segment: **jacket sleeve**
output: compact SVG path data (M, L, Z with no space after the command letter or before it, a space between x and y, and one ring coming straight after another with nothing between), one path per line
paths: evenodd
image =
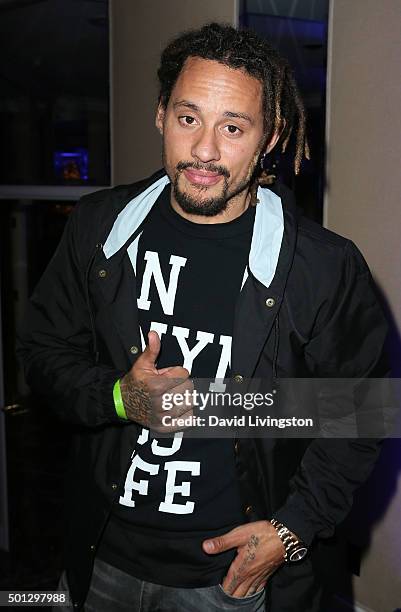
M316 331L306 347L305 358L312 376L320 378L380 378L390 375L384 348L387 331L387 324L376 296L370 272L360 252L352 242L348 242L345 251L344 273L342 277L341 286L336 288L336 296L327 301L325 311L316 321ZM316 438L310 443L296 472L290 483L290 493L285 503L273 516L284 524L309 545L315 536L324 538L333 535L335 528L346 516L351 508L354 492L368 477L378 457L382 440L377 438Z
M105 365L96 364L93 350L90 314L86 298L85 280L87 263L82 262L78 250L77 229L81 205L79 202L68 220L60 244L35 290L28 304L24 325L18 340L18 353L23 362L27 382L35 392L47 397L52 408L62 419L68 422L93 427L109 423L125 422L116 414L113 398L113 387L116 381L123 373L115 368Z

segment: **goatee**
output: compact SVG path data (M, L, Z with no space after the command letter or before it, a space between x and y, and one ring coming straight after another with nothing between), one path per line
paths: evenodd
M249 178L243 180L233 193L229 193L229 185L228 180L231 174L226 167L213 164L202 164L198 162L179 162L176 167L173 184L173 193L176 201L185 213L196 215L211 217L225 211L231 198L239 194L249 186ZM222 190L220 194L210 198L202 198L202 193L207 192L208 188L204 186L196 187L200 197L190 195L179 188L179 179L182 171L188 168L210 172L217 173L223 176L224 180Z

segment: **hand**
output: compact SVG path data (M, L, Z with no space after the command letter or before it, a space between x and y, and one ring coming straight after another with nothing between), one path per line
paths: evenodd
M139 356L131 369L120 381L121 394L126 414L129 419L158 432L178 431L186 427L163 425L162 418L168 415L173 418L192 415L191 404L174 405L174 394L182 394L186 391L193 392L193 384L189 377L188 370L180 366L172 366L160 369L156 368L156 361L160 351L161 344L157 332L151 330L148 335L148 344L143 353ZM173 407L167 411L163 406L163 395L168 391Z
M253 594L265 586L269 577L284 563L285 548L275 529L268 520L253 522L237 527L223 535L203 542L203 550L211 555L237 547L237 555L233 561L223 581L222 586L225 592L232 596L241 598Z

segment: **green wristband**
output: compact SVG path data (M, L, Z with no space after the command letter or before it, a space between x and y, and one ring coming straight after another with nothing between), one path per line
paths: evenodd
M125 410L121 394L120 383L120 379L119 381L118 379L113 388L113 396L116 412L119 417L123 419L128 420Z

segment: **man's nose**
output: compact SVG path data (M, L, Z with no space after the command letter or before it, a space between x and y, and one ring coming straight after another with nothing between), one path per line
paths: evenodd
M214 129L204 127L197 132L195 140L192 146L191 153L193 157L205 163L207 162L220 160L220 153L216 136Z

